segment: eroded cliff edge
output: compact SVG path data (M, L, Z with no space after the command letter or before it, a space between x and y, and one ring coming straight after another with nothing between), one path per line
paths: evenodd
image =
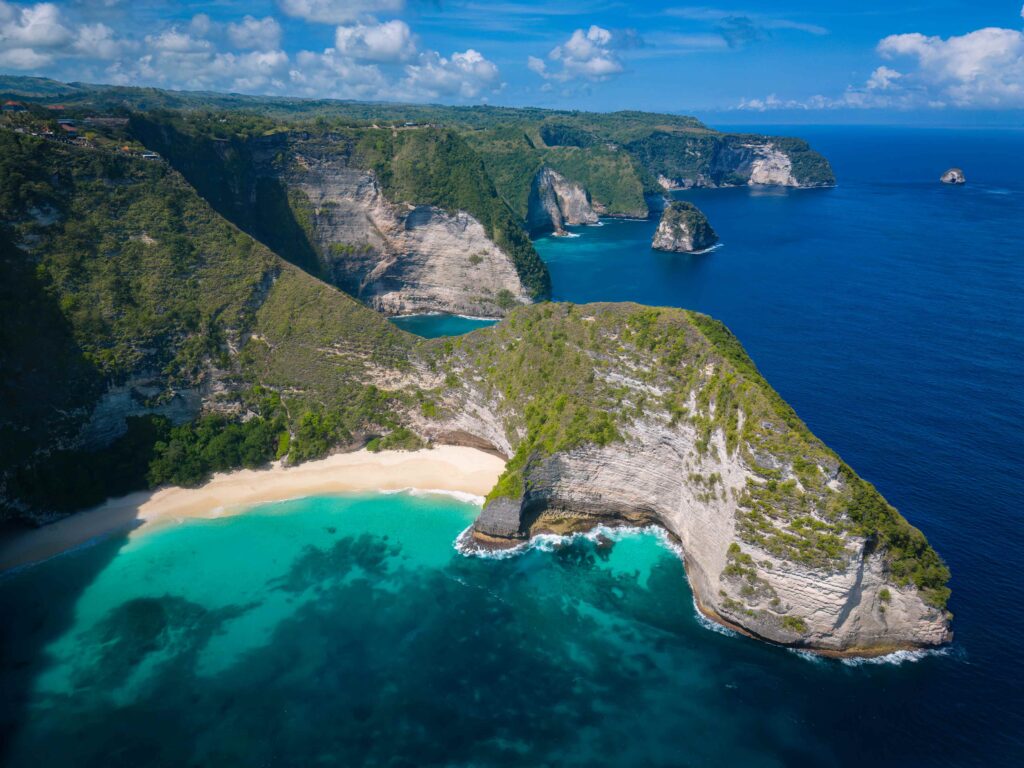
M480 547L508 547L537 532L567 532L589 528L598 522L659 525L678 541L686 554L687 573L701 609L715 619L772 642L844 654L865 654L940 645L950 640L945 566L916 529L815 437L761 377L734 337L714 319L681 310L607 305L547 305L518 313L496 328L444 347L432 364L464 385L443 392L439 405L452 415L443 427L421 421L416 427L436 439L445 439L444 429L483 437L512 458L472 531Z

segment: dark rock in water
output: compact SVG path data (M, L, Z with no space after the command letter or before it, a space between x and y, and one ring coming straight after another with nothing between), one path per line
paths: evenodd
M966 184L966 179L963 170L955 167L949 169L942 175L940 179L942 183L955 185Z
M505 497L501 497L492 500L486 504L474 525L474 532L479 536L513 539L523 538L521 527L521 500Z
M691 203L683 201L673 201L664 210L657 230L652 241L652 247L657 250L686 253L706 250L718 242L718 237L703 213Z
M598 534L596 538L596 549L601 550L610 551L614 546L614 540L603 534Z

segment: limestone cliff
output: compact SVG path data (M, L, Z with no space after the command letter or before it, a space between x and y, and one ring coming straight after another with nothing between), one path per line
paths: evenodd
M397 148L375 153L361 150L362 142L391 140L387 132L370 130L337 133L282 131L244 139L212 140L191 124L164 123L140 117L133 121L134 130L146 143L164 154L217 210L301 268L336 285L377 310L389 314L437 311L493 317L503 316L509 308L545 296L549 285L547 271L509 210L495 200L481 169L462 169L459 190L490 217L485 221L447 198L444 206L430 203L430 197L444 197L444 185L416 198L417 186L407 176L418 171L390 167ZM437 172L448 177L452 187L459 172L448 166L456 160L446 157L436 161Z
M527 226L531 232L552 231L556 234L564 234L566 226L598 223L598 216L591 205L589 196L582 186L569 180L547 166L541 168L533 178L528 201Z
M437 311L484 316L500 316L516 304L531 301L509 257L491 239L480 222L464 211L447 212L435 206L390 203L382 193L374 172L352 167L330 147L314 141L295 144L288 168L279 175L307 217L307 224L330 281L379 311L389 314ZM261 163L259 169L271 167Z
M540 307L490 330L472 336L431 364L463 386L442 393L440 421L415 418L416 429L435 441L469 433L479 436L512 459L472 530L479 547L509 547L536 533L581 531L599 523L661 526L683 547L689 579L702 611L716 620L772 642L836 653L861 654L940 645L951 638L944 602L944 567L917 532L868 485L817 440L766 384L726 330L706 317L675 310L649 310L631 304ZM506 363L488 363L499 349L511 357Z
M690 253L708 250L718 242L718 237L702 212L693 204L683 201L674 201L664 209L658 227L652 240L652 248L664 251Z
M831 186L836 182L828 163L802 141L749 135L724 135L715 137L666 137L634 149L655 176L660 187L668 191L700 187L768 186L809 187Z

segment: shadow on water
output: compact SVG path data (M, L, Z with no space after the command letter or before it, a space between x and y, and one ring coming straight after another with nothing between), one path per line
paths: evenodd
M74 623L76 604L82 595L115 557L127 541L127 534L120 534L38 565L23 568L0 575L0 763L6 765L19 733L35 718L30 703L35 682L50 666L52 661L47 652L48 645L64 635Z

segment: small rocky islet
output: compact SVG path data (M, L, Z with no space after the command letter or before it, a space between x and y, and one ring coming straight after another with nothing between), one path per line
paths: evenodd
M705 251L717 244L719 240L718 235L711 226L706 216L694 204L684 201L673 201L666 206L662 214L659 224L652 241L652 248L661 251L685 253L697 253Z
M954 185L962 185L966 183L966 178L963 170L957 167L953 167L944 172L940 178L940 181L945 184Z

